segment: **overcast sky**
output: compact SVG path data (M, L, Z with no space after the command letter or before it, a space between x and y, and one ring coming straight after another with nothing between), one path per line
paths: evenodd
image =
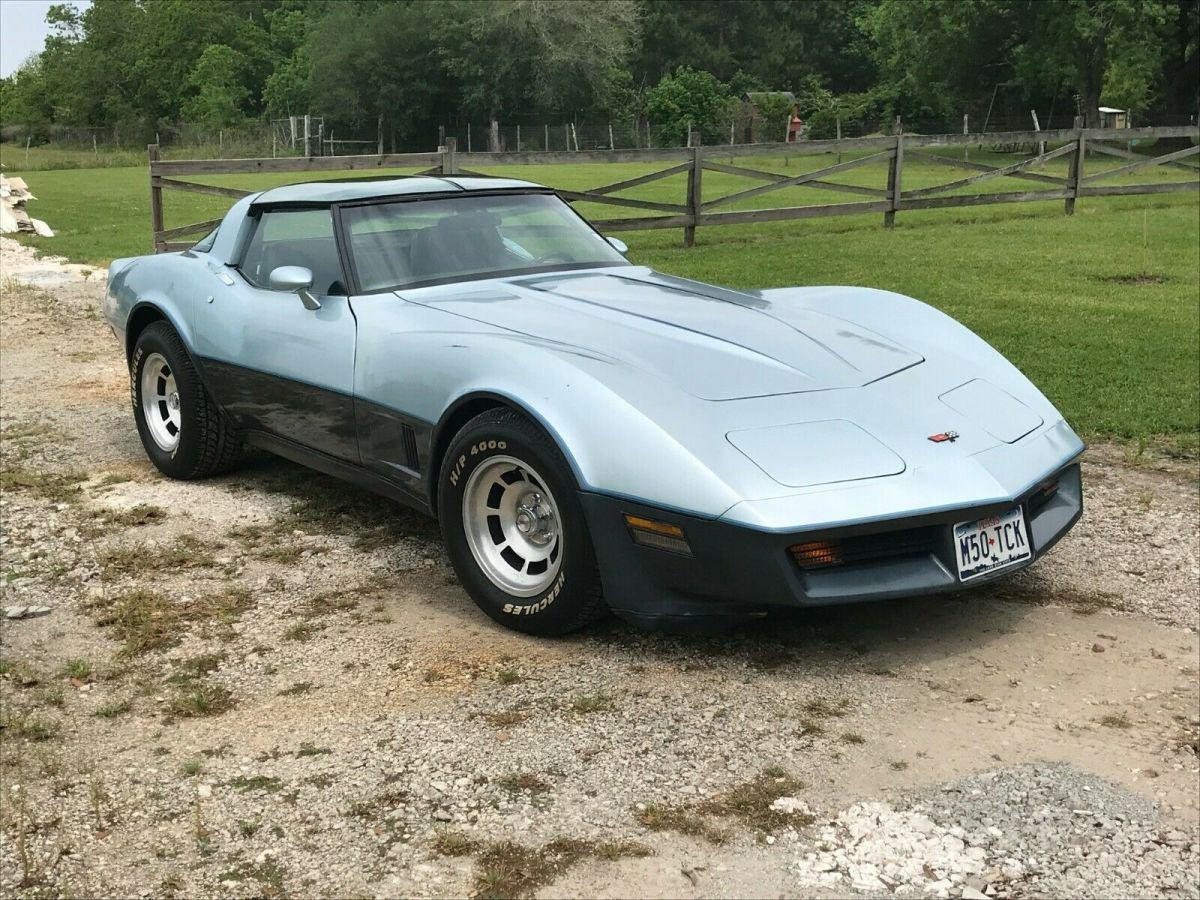
M0 0L0 77L6 77L16 70L27 57L41 50L49 30L45 22L46 12L56 0ZM82 8L90 4L90 0L72 0L72 5Z

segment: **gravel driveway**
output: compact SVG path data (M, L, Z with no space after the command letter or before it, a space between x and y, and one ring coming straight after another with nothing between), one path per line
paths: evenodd
M122 355L98 312L104 275L33 260L28 250L3 240L4 285L0 316L3 606L33 613L2 623L0 893L27 896L865 896L1200 896L1197 465L1099 445L1085 457L1086 516L1046 561L996 587L962 595L805 612L712 638L651 636L614 621L564 640L537 640L499 629L472 606L445 562L436 526L385 501L282 462L253 458L227 478L172 484L153 472L136 440Z

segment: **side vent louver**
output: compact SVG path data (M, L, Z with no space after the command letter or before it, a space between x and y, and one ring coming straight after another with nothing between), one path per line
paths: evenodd
M415 432L411 427L404 425L402 428L402 441L406 467L414 471L420 472L419 458L418 455Z

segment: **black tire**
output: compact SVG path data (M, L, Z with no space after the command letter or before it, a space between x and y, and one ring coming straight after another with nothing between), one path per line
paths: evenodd
M146 327L137 338L130 363L131 395L134 417L142 443L149 458L162 473L176 479L188 480L206 477L228 469L237 461L241 451L241 439L228 417L214 402L206 390L184 343L168 322L158 321ZM145 362L154 354L160 354L166 361L174 378L179 400L180 422L177 445L168 451L160 447L151 434L144 412L142 400L142 375Z
M573 474L554 441L529 419L509 409L493 409L474 418L453 438L439 473L438 512L446 548L459 579L476 604L493 620L517 631L540 636L563 635L607 616L596 559ZM510 594L487 575L471 549L464 520L464 496L473 472L498 457L512 457L536 471L554 499L557 511L558 546L562 555L556 577L548 589L529 597Z

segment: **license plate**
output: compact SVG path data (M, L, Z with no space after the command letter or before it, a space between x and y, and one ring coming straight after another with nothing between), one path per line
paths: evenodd
M1029 559L1032 555L1022 509L1018 507L1005 513L975 521L959 523L954 526L954 542L957 555L960 581L965 582Z

